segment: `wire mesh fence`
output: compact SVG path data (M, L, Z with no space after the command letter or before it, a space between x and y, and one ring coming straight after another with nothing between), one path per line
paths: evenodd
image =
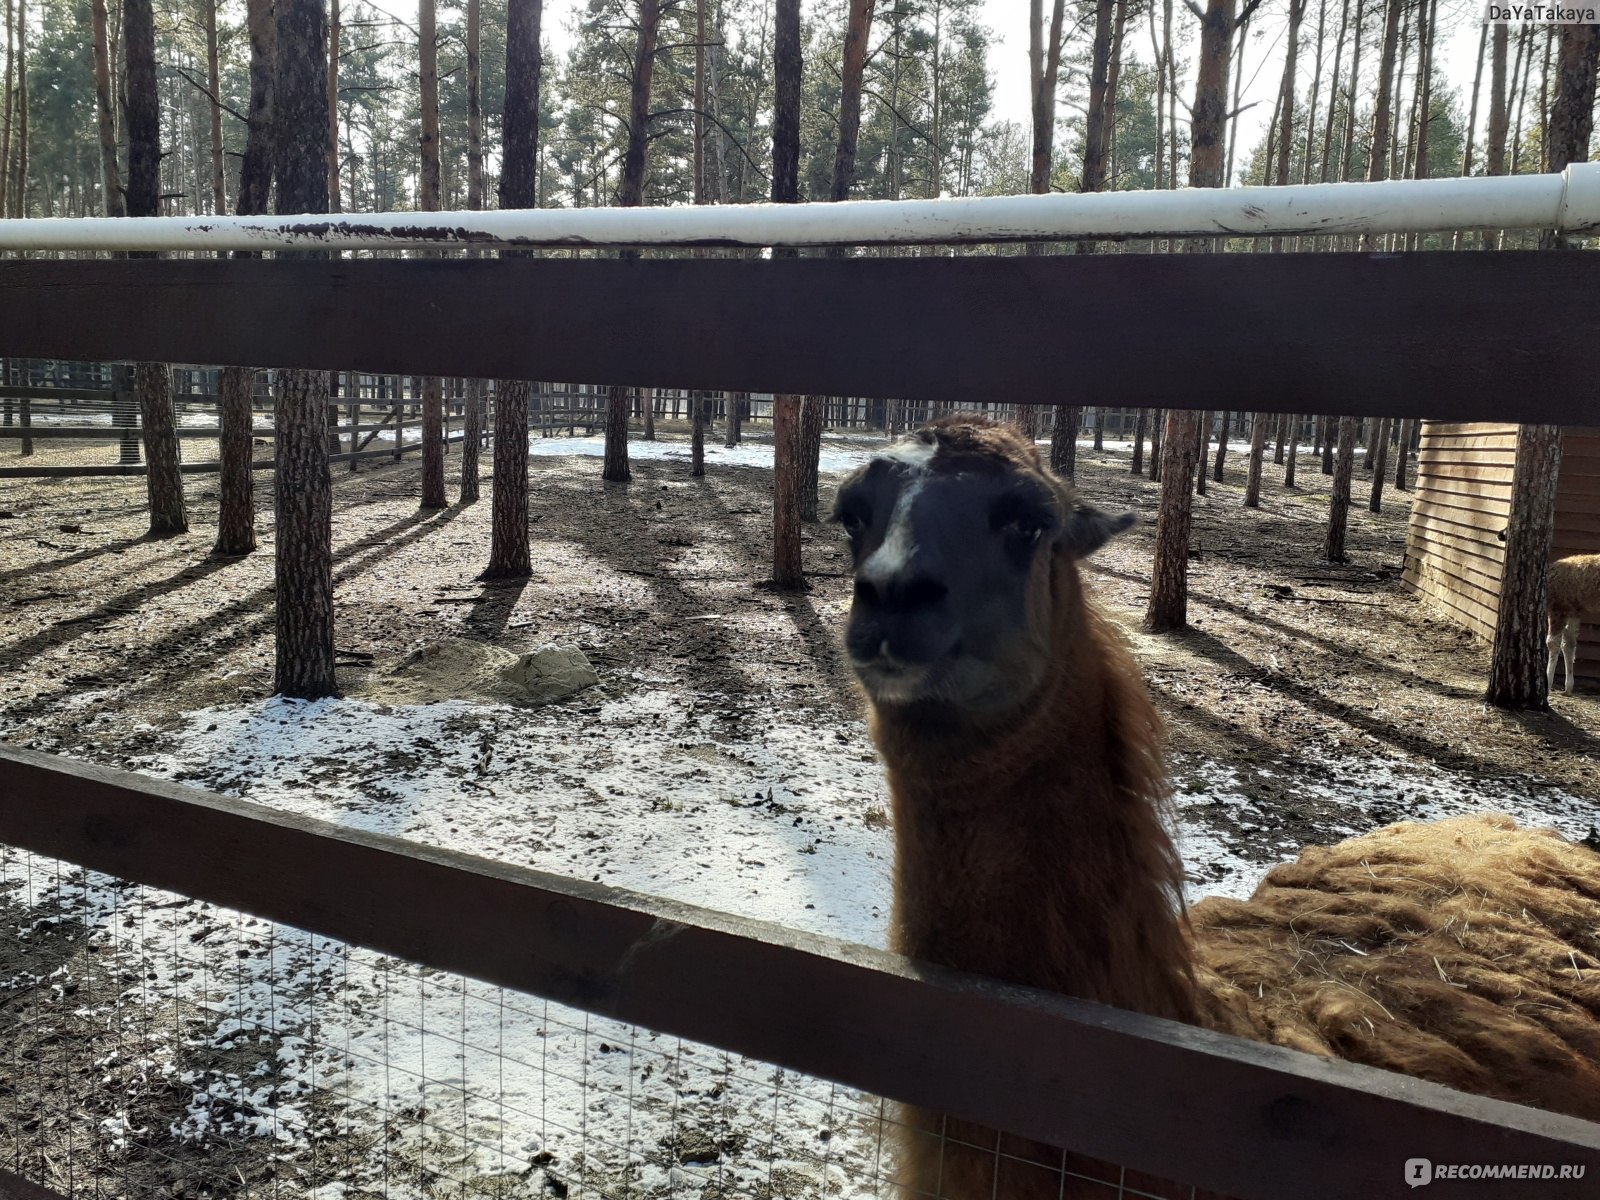
M0 849L0 1167L71 1197L142 1197L584 1197L889 1197L915 1194L896 1182L896 1147L908 1138L930 1139L951 1163L992 1160L996 1182L1020 1169L1039 1174L1028 1195L1190 1196L1124 1176L1000 1141L983 1131L912 1118L877 1097L734 1054L394 958L7 846Z

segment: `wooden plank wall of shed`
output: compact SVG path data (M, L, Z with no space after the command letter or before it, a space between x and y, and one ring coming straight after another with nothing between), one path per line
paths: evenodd
M1484 640L1492 639L1505 549L1499 537L1508 516L1515 448L1515 425L1423 422L1415 495L1408 532L1405 583L1428 604ZM1600 428L1569 428L1566 433L1552 557L1600 552ZM1580 641L1578 677L1580 689L1600 688L1600 624L1585 623Z

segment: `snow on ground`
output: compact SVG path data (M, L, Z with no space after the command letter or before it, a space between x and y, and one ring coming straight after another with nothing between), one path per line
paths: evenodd
M774 451L770 442L745 442L736 447L728 448L708 437L704 448L706 464L772 469ZM537 456L604 456L604 435L546 438L534 434L529 439L530 453ZM819 470L826 474L847 473L869 461L879 448L860 446L857 438L855 447L830 447L825 440L819 459ZM688 443L681 441L647 441L630 436L627 450L631 459L689 461L691 453Z
M870 1188L879 1142L876 1101L821 1082L484 985L428 972L144 888L131 898L92 878L69 885L77 908L150 959L146 997L209 1004L218 1022L211 1044L226 1050L261 1034L274 1035L276 1061L268 1075L194 1073L169 1060L167 1070L196 1093L175 1133L189 1138L273 1136L293 1144L312 1122L301 1101L310 1081L375 1121L416 1125L416 1147L445 1136L465 1145L474 1172L542 1168L571 1188L574 1172L615 1180L632 1157L637 1183L665 1188L686 1175L703 1185L719 1172L754 1184L775 1169L816 1181L826 1160L834 1183ZM389 707L352 699L305 703L277 700L198 711L136 767L339 824L401 836L875 945L885 943L889 842L884 781L861 722L774 722L765 729L729 730L673 692L645 689L584 706L531 710L460 702ZM208 968L165 952L202 944Z
M1600 812L1592 801L1543 784L1531 776L1487 781L1460 775L1412 758L1379 754L1331 753L1303 750L1295 785L1307 808L1335 814L1322 825L1329 832L1318 841L1328 843L1399 821L1428 821L1480 812L1504 812L1523 824L1552 828L1575 841L1592 835ZM1263 836L1282 861L1294 858L1302 846L1283 837L1275 813L1266 813L1242 786L1238 770L1224 762L1199 758L1179 765L1175 772L1179 847L1188 871L1188 898L1192 902L1210 894L1247 899L1269 866L1258 861ZM1244 848L1253 843L1254 855Z

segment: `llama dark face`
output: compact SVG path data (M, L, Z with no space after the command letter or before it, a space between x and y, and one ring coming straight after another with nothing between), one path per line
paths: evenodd
M1050 660L1051 564L1055 555L1083 556L1132 523L1133 517L1112 518L1076 503L1070 489L1045 471L1030 443L1011 430L979 422L931 426L899 442L850 477L840 489L832 519L848 533L854 562L854 596L845 639L852 666L875 705L942 703L973 714L1002 713L1024 701L1042 681Z

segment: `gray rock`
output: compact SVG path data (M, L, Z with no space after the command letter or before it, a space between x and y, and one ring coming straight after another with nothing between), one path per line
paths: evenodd
M500 678L523 703L546 704L563 699L598 683L598 676L584 653L575 647L552 644L521 655L499 671Z

